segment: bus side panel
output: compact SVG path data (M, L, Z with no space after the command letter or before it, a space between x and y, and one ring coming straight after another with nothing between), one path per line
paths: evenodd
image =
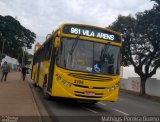
M52 48L52 52L50 62L49 70L48 77L48 82L47 89L50 93L52 90L52 88L54 80L53 78L55 69L55 57L56 49L54 48Z
M45 75L49 74L48 73L49 63L48 62L50 61L42 61L40 65L40 68L39 75L40 73L39 78L39 82L38 83L40 87L44 87L43 86Z
M36 65L37 64L33 65L32 69L32 73L31 78L34 82L37 74L36 71L37 68Z

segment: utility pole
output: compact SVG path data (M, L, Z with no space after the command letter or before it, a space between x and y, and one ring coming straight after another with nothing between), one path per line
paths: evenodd
M22 46L23 53L22 58L22 67L24 64L24 50Z
M2 39L2 55L3 57L3 53L4 47L5 39Z
M23 49L22 62L22 67L25 63L25 54L26 48L25 47L21 48Z
M2 46L1 55L1 59L2 61L4 49L5 39L2 38Z

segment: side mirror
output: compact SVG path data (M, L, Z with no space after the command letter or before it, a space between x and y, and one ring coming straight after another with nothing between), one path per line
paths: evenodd
M59 47L60 43L60 41L59 37L56 37L55 39L54 46L55 48Z

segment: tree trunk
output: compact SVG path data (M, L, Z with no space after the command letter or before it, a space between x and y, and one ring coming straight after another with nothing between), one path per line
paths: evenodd
M140 88L141 86L140 90L140 94L141 96L145 95L145 90L146 92L145 87L146 79L142 78L141 79L141 84Z

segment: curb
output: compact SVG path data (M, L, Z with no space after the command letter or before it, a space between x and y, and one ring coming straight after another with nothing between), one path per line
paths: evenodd
M32 89L28 80L26 80L26 82L28 86L31 90L32 96L34 103L33 103L37 114L39 115L37 115L38 121L38 122L42 122L42 120L40 112L37 104L35 98L35 96Z
M140 96L138 92L130 91L131 90L120 89L120 92L124 92L130 94L144 98L154 101L160 103L160 97L153 96L146 94L144 96Z
M39 116L41 120L40 122L52 122L52 119L51 121L50 116L45 107L39 98L39 97L36 93L35 89L32 82L28 80L27 81L29 86L32 92L35 103L37 108L39 112L39 115L41 116Z

